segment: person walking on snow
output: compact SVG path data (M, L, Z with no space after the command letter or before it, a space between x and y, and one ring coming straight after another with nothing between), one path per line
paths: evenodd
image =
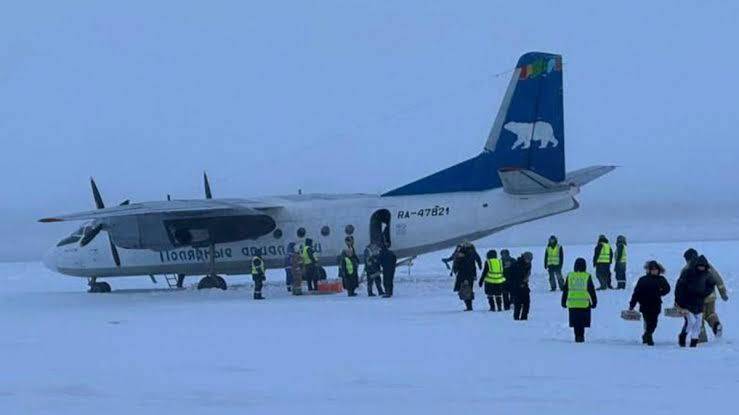
M563 249L558 243L556 236L552 235L549 239L545 252L544 259L544 267L548 272L549 275L550 291L556 291L558 286L560 290L563 289L564 281L562 274L562 267L564 262Z
M503 288L506 281L502 261L497 258L497 252L494 250L489 250L487 254L487 259L484 265L479 281L479 286L482 287L484 283L485 293L488 299L490 311L503 311Z
M569 273L563 289L561 300L561 306L568 309L569 319L569 324L573 329L576 343L583 343L585 340L585 329L591 326L591 309L595 309L597 305L597 297L594 285L590 274L586 272L586 262L584 258L577 258L574 265L574 271Z
M344 289L346 289L349 297L354 297L359 284L358 274L359 260L354 250L353 241L350 236L345 237L346 246L339 257L339 273L341 277Z
M644 333L642 337L642 343L650 346L654 346L653 335L657 327L659 314L661 313L662 297L666 295L670 292L671 288L667 280L664 276L665 268L656 261L652 260L647 262L644 267L646 274L638 280L633 292L628 309L633 310L637 304L644 320Z
M611 274L610 266L613 261L613 253L608 240L604 235L600 235L597 243L594 249L593 262L596 272L596 276L599 282L598 290L612 289Z
M699 342L707 342L707 336L704 323L708 323L716 337L721 337L723 333L723 328L716 310L716 300L717 302L716 289L723 301L728 301L728 293L722 277L713 265L709 263L709 269L710 277L716 288L710 295L706 297L703 312L703 323L701 326L701 333L699 337ZM684 254L686 265L683 271L687 270L691 261L695 260L699 255L695 249L689 248Z
M504 277L507 279L502 288L503 290L503 300L504 310L508 311L511 309L512 301L510 287L510 275L512 267L515 263L515 259L511 257L508 249L504 249L500 251L501 261L503 265L504 273Z
M377 286L378 295L383 296L384 293L381 282L381 266L379 256L379 247L372 242L364 251L364 272L367 278L367 284L368 296L371 297L376 296L373 292L373 284Z
M477 269L482 267L482 261L474 246L470 243L466 241L462 243L456 255L452 269L455 274L455 280L454 291L458 293L460 299L465 303L466 311L472 311L473 307L474 293L473 287L477 274Z
M685 316L685 325L683 330L679 336L679 345L685 348L688 335L690 338L690 347L696 347L699 342L700 332L703 319L703 310L705 303L705 298L714 291L715 285L709 271L710 267L707 260L704 256L700 256L692 261L687 270L681 274L676 285L675 292L675 303L678 308L682 309Z
M254 291L253 298L256 300L263 300L262 292L263 284L266 279L265 270L265 266L263 261L261 257L257 255L258 256L253 257L251 264L251 273L254 284Z
M614 266L615 276L617 283L617 289L626 289L626 280L627 258L628 258L627 251L627 244L626 239L622 234L617 237L616 249L615 264Z
M532 252L524 252L516 261L512 267L510 273L509 287L512 295L514 312L513 315L514 320L528 320L528 316L530 307L530 291L529 282L533 257Z

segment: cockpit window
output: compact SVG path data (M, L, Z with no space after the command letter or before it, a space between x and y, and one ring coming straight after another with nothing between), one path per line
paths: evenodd
M67 245L78 242L81 238L84 232L85 228L86 227L81 227L78 229L69 236L61 240L57 245L58 246L62 246Z

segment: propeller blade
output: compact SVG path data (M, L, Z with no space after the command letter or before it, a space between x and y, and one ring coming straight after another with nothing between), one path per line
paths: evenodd
M97 209L102 209L105 207L99 191L97 186L93 178L91 176L90 181L94 199L96 206Z
M83 247L90 243L100 232L103 228L103 224L99 224L89 229L89 231L84 234L79 243L81 247Z
M171 195L169 194L167 194L167 201L171 201Z
M117 267L121 267L121 262L119 254L117 248L113 242L111 236L110 238L110 234L108 234L108 236L110 244L111 252L115 263Z
M212 195L207 174L207 173L204 172L203 177L204 177L204 181L205 195L206 199L212 199Z

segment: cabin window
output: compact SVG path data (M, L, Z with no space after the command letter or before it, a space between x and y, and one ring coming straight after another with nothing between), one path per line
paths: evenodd
M330 235L330 228L327 226L323 226L321 229L321 235L325 237Z
M302 228L302 227L297 230L297 234L298 238L304 238L306 236L306 232L305 228Z
M345 232L347 235L351 235L353 234L355 229L353 225L350 224L345 226Z
M275 229L273 233L273 237L276 239L280 239L283 235L283 231L282 230L278 228L279 229Z

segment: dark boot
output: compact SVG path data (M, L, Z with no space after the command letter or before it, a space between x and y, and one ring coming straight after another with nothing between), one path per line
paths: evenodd
M687 333L685 332L681 332L679 335L678 340L679 346L682 347L686 347L686 343Z
M697 339L691 339L690 343L690 347L693 348L697 347L699 340Z
M576 335L575 338L575 342L578 343L584 343L585 341L584 335Z
M263 300L264 298L261 293L254 293L254 299L257 300Z
M473 311L472 302L472 300L465 300L465 305L466 307L465 311Z
M643 344L647 344L648 342L648 337L647 337L648 335L646 333L642 335L642 342Z
M496 311L495 308L495 302L493 297L488 297L489 307L489 311Z
M645 334L645 342L643 342L649 346L654 346L654 343L652 334Z

